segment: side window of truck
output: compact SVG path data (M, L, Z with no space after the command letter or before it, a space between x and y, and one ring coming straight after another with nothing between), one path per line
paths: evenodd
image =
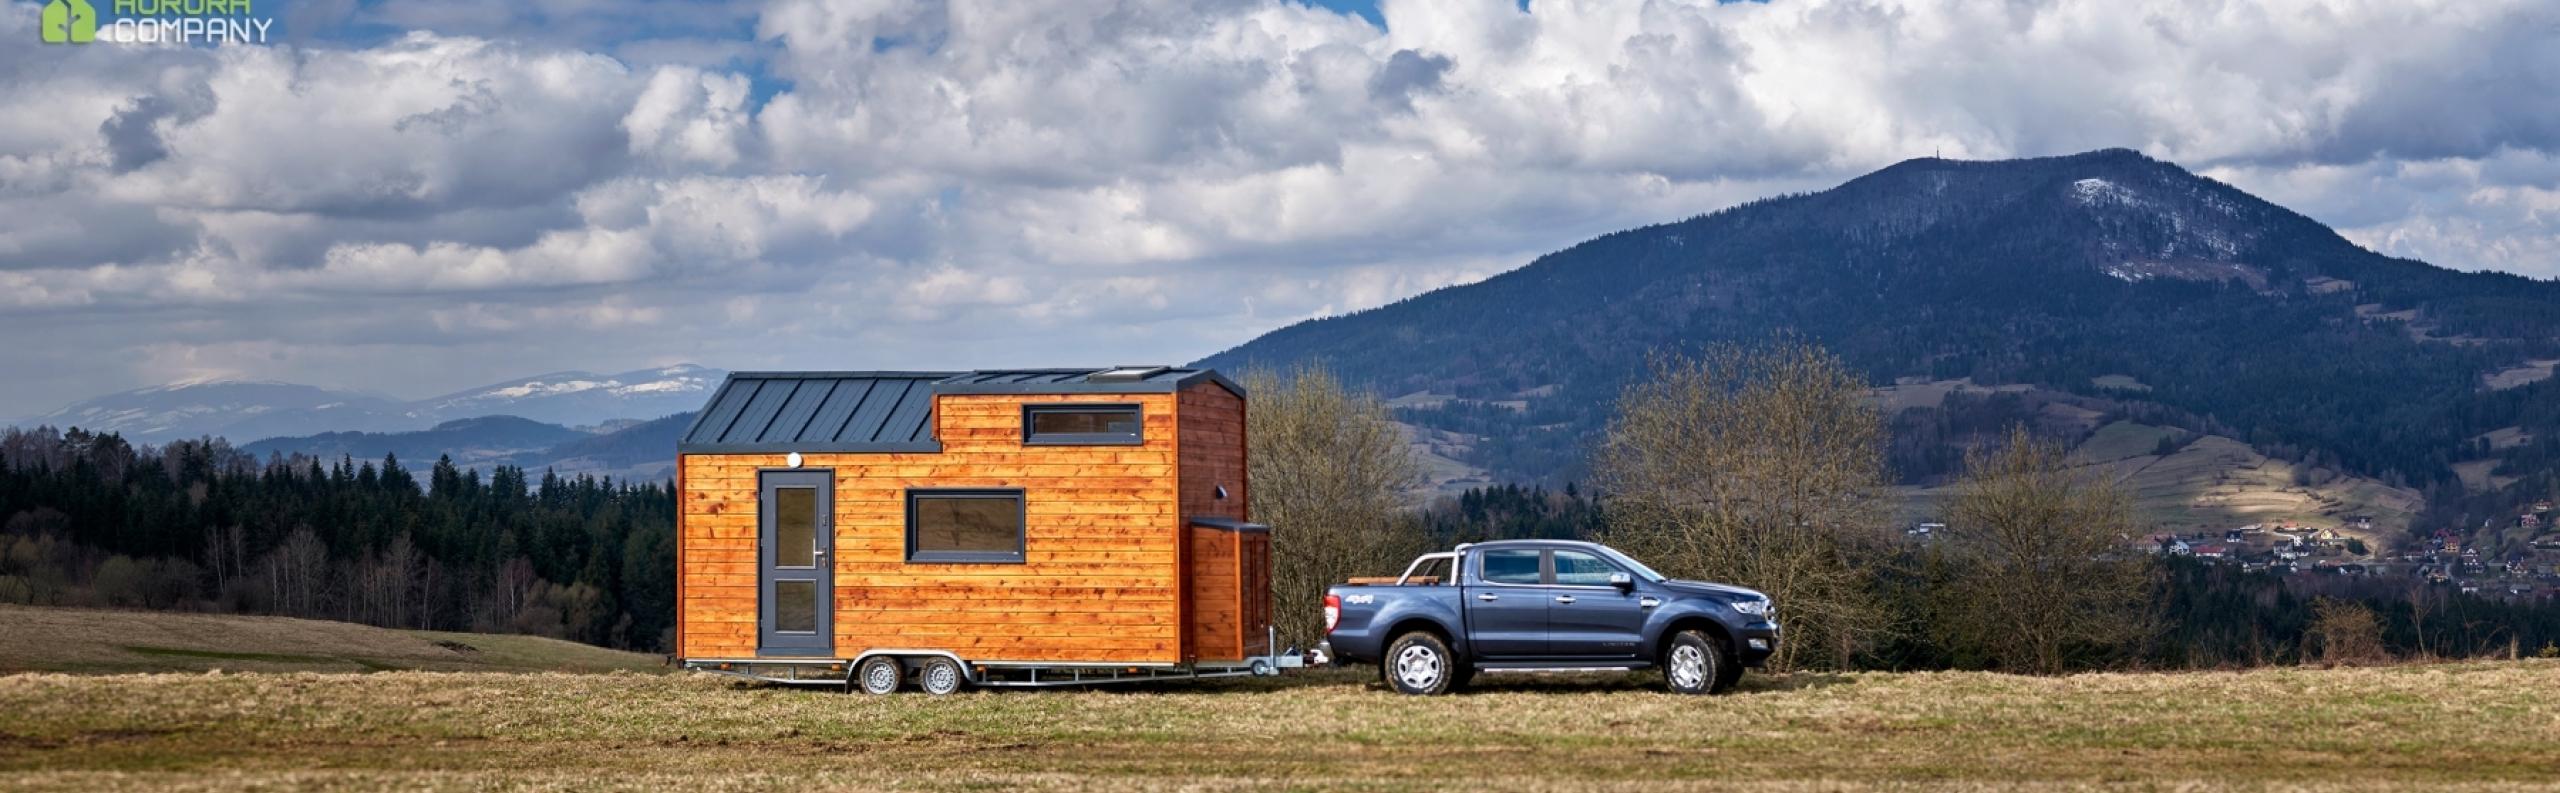
M1617 567L1594 555L1582 552L1559 550L1554 553L1556 584L1575 586L1608 586L1611 573L1620 572Z
M1480 576L1486 583L1535 585L1541 583L1540 560L1540 550L1490 550L1482 552Z

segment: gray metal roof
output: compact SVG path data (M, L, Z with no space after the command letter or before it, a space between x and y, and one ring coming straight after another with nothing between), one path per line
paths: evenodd
M1241 389L1212 370L1143 366L1105 368L997 370L962 372L732 372L679 440L678 453L867 452L939 452L941 447L928 422L936 394L1140 393L1169 393L1196 382L1213 382L1241 396Z
M936 392L946 394L1079 393L1168 393L1198 382L1213 382L1241 396L1243 389L1212 370L1157 366L1120 366L1105 368L997 370L983 370L956 375L936 384Z

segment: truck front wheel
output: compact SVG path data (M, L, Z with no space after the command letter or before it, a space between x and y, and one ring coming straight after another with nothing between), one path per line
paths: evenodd
M1455 683L1457 663L1446 643L1437 636L1427 632L1415 631L1398 636L1389 646L1381 665L1384 680L1398 692L1410 695L1435 695L1447 693Z
M1684 630L1675 635L1664 653L1662 664L1666 683L1673 692L1685 694L1712 694L1727 691L1739 677L1736 662L1719 639L1699 630Z

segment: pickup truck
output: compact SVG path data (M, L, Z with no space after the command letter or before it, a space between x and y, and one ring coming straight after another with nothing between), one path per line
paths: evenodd
M1333 586L1324 597L1327 636L1317 653L1335 663L1379 663L1384 681L1402 694L1442 694L1467 684L1479 670L1661 669L1671 691L1692 694L1720 693L1732 687L1746 666L1761 666L1777 646L1780 632L1771 600L1761 592L1727 585L1671 579L1618 551L1591 542L1517 540L1458 545L1453 551L1419 556L1399 578Z

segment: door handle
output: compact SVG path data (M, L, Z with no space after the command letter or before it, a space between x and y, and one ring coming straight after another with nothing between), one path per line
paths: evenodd
M1572 596L1568 595L1559 595L1555 597L1555 602L1561 604L1569 604L1574 603L1576 599Z
M1477 599L1481 601L1495 601L1499 599L1498 595L1490 593L1481 593L1477 595Z

